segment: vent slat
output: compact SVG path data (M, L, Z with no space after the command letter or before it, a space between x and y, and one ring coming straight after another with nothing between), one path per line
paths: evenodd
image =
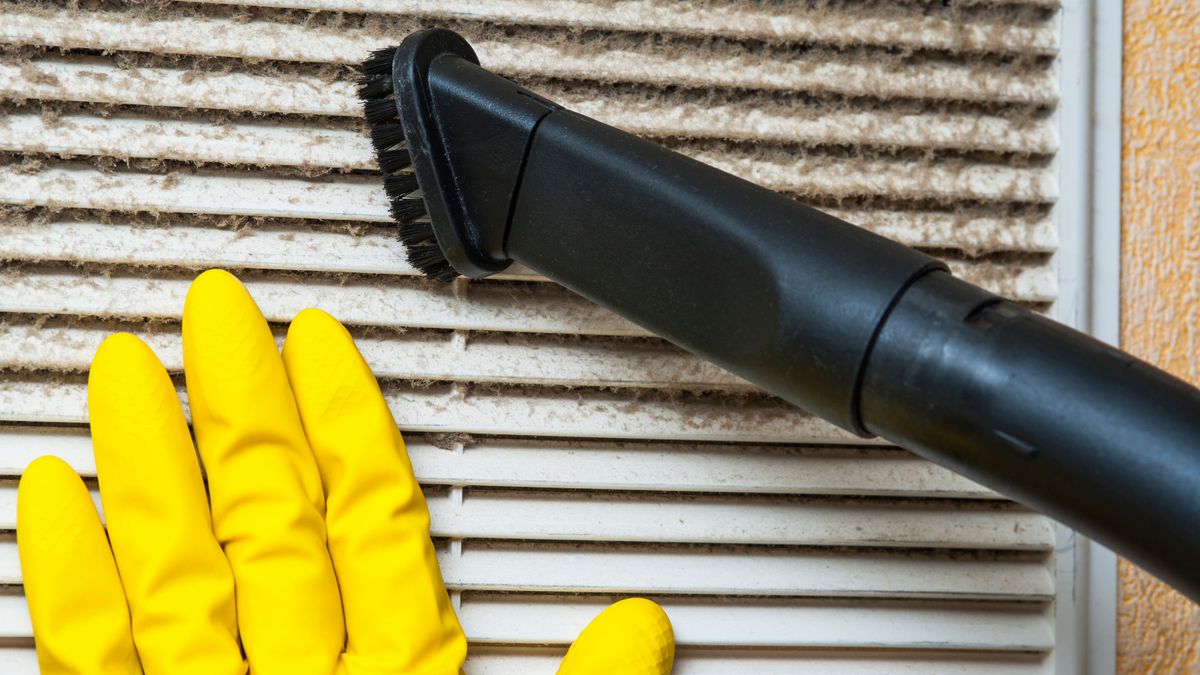
M1052 645L1052 625L1041 609L998 611L984 606L925 606L902 607L827 603L817 604L756 604L726 601L682 602L664 598L662 604L671 617L677 641L682 646L858 648L913 648L982 651L1040 651ZM459 614L468 638L479 644L568 644L595 614L604 608L607 599L560 602L464 598ZM0 596L0 639L27 639L32 635L24 596Z
M547 93L562 105L633 133L655 137L713 138L795 145L844 145L1025 153L1034 154L1052 153L1058 148L1058 139L1051 120L1039 117L1005 116L983 112L959 113L928 109L910 113L890 110L850 109L836 103L809 111L797 104L781 109L774 109L764 101L683 102L636 99L628 102L621 98L587 98L571 92L572 86L566 85Z
M121 68L108 61L90 60L33 60L23 66L0 64L0 94L16 100L33 99L88 102L122 105L151 106L168 109L177 107L308 115L356 116L362 113L349 81L329 82L321 78L297 76L288 81L273 77L246 73L146 67Z
M395 239L381 235L363 241L359 235L323 232L311 237L284 229L257 234L252 230L223 231L213 228L198 228L193 238L185 228L172 228L156 238L149 228L126 228L97 224L80 224L76 226L41 225L29 227L0 225L0 235L12 235L0 244L0 253L11 259L130 264L176 265L194 269L222 266L238 269L285 269L340 273L361 273L407 277L417 274ZM947 263L954 274L1006 297L1029 302L1053 301L1058 282L1052 269L1043 264L994 263L989 261L951 260ZM430 323L428 317L390 325L544 332L563 332L563 328L531 326L521 329L506 324ZM516 265L500 278L545 281L527 269ZM631 333L623 325L621 330L582 328L571 332L598 334L643 334L639 329ZM7 293L0 289L0 308L8 307L9 311L36 311L18 305L4 306L4 298L16 296L16 288ZM102 316L138 315L106 302ZM382 281L371 286L378 292L391 292L403 279L391 285ZM323 244L344 248L339 254L329 254ZM64 308L64 312L87 314L87 309L72 310ZM71 235L90 235L101 229L99 236L78 238ZM53 283L70 284L69 279L59 278ZM604 311L592 308L589 313L601 316ZM75 245L86 250L72 255ZM487 281L474 287L488 290ZM230 247L217 247L228 240ZM39 236L49 228L49 237ZM564 307L572 307L573 298ZM96 290L94 282L86 283ZM10 281L20 283L15 276Z
M965 650L994 649L1033 651L1047 648L1052 642L1052 625L1039 607L997 611L979 607L948 607L915 605L906 607L825 604L812 606L777 603L759 605L723 604L715 616L703 602L685 603L663 599L663 606L671 617L677 639L683 645L775 646L794 644L815 647L871 647L880 648L913 646ZM596 612L603 608L603 602L516 602L499 597L463 602L461 617L468 634L479 643L533 643L544 635L539 625L556 626L553 642L569 642Z
M1052 53L1058 48L1058 34L1050 25L1028 27L983 19L973 21L949 20L934 16L919 17L888 11L886 6L860 11L832 6L819 11L795 11L792 7L725 2L690 5L662 0L626 0L616 3L587 0L491 0L485 3L469 0L212 0L186 0L198 3L379 14L449 20L469 20L578 29L670 33L688 36L702 35L782 42L818 43L841 46L866 45L959 51L991 51L1042 54ZM1033 4L1052 5L1048 0L1015 0Z
M123 211L162 211L204 214L323 219L365 222L385 222L389 219L385 195L376 176L319 179L283 178L256 172L142 174L129 172L107 173L82 165L63 165L32 172L10 167L0 167L0 201L12 204L58 208L84 208Z
M912 60L892 62L881 55L858 56L837 50L796 53L769 49L752 51L716 43L695 56L646 47L639 41L616 45L576 40L568 33L539 42L519 34L503 40L467 35L481 59L492 70L511 77L538 77L705 88L721 87L741 89L821 91L851 96L890 96L1050 105L1057 101L1057 87L1048 69L1014 73L1012 68L965 61ZM232 18L173 17L154 20L135 13L93 12L78 14L67 8L9 9L0 30L0 41L13 44L275 60L353 65L359 63L371 50L393 46L405 29L386 35L260 20L244 21Z
M968 200L1043 203L1054 202L1057 197L1057 177L1050 167L1023 167L958 160L844 159L831 157L805 156L781 149L759 152L753 159L734 152L703 150L688 152L695 159L763 186L783 192L838 197L876 196L898 199L948 201Z
M870 652L837 653L828 651L726 649L710 651L683 647L677 651L673 675L778 675L782 669L799 668L825 675L1047 675L1052 672L1049 659L1037 655L993 653L982 658L977 654L962 655L931 653L899 654L895 652L874 653ZM555 673L566 649L482 646L472 649L465 669L473 675L523 675ZM29 646L0 646L0 665L6 672L37 673L36 657L33 647Z
M504 546L493 543L479 550L468 543L460 556L441 548L438 557L443 577L450 591L547 592L696 595L772 595L782 597L842 597L1025 601L1045 601L1053 596L1053 579L1044 561L1006 561L937 557L910 558L872 554L857 557L841 551L832 553L819 549L789 553L667 550L649 545L641 548L626 546L605 551L586 550L574 551L565 545L537 548L527 543ZM21 584L22 580L15 542L0 542L0 584Z
M621 336L645 336L647 331L558 287L544 284L526 284L518 287L489 282L466 285L456 295L455 286L438 284L411 277L348 279L313 277L300 286L286 275L243 275L243 280L268 320L284 324L305 307L321 307L348 325ZM193 273L163 275L109 270L93 275L58 268L38 269L8 269L0 286L0 311L30 314L58 314L136 319L145 318L178 319Z
M417 477L424 485L442 485L579 490L644 490L657 492L863 496L923 498L1000 499L999 495L944 468L892 448L838 448L738 445L687 445L489 438L463 439L466 447L459 451L433 445L420 436L408 439L407 448ZM97 475L90 440L84 428L0 426L0 477L17 475L37 456L50 453L63 459L85 478Z
M488 387L435 387L418 390L395 385L383 388L394 418L403 430L417 432L590 438L819 444L880 443L858 437L774 399L739 400L736 395L658 399L599 392L583 396L570 390L540 389L498 391ZM64 424L86 424L86 388L83 383L46 381L10 376L0 381L0 421Z
M575 496L502 494L468 494L460 506L449 499L429 502L436 536L566 540L793 545L820 546L896 546L1030 550L1049 550L1054 544L1053 524L1042 515L1012 510L945 510L935 506L909 507L904 505L775 503L729 498L696 498L665 502L649 497L626 501L605 499L602 495Z
M588 386L739 391L753 391L753 386L712 364L667 345L620 340L552 341L540 336L458 335L422 332L418 333L373 335L369 333L356 336L356 343L377 377L392 379L533 384L577 387ZM182 372L182 345L178 324L149 333L136 327L93 322L57 327L43 323L10 323L0 329L0 369L70 371L85 372L97 348L106 337L117 331L134 332L154 349L170 372ZM277 330L277 341L282 345L284 329Z
M460 556L445 552L438 557L448 585L456 590L479 591L597 592L631 594L667 594L770 595L782 597L942 598L1037 601L1052 598L1054 581L1044 561L1018 563L925 557L914 559L867 557L859 558L845 552L782 554L658 551L607 551L533 550L527 547L472 549L469 541Z
M268 320L283 323L308 306L322 307L348 325L617 336L646 336L647 331L558 287L541 284L527 284L517 287L492 282L472 283L456 296L454 286L443 286L408 277L354 279L314 278L302 287L290 283L285 275L246 275L245 281ZM71 270L26 268L8 270L0 287L0 311L30 314L43 313L130 319L153 318L178 319L193 272L134 275L118 270L106 270L90 275ZM996 290L1027 291L1015 297L1035 300L1053 297L1053 276L1035 265L1025 274L1000 269L990 281L1011 287ZM977 275L959 275L971 281Z
M801 195L846 198L871 196L898 200L963 201L1000 201L1018 203L1052 203L1058 195L1053 171L1046 167L1018 167L953 160L853 159L824 156L787 156L783 150L754 156L689 147L677 148L705 163L774 190ZM0 167L0 186L13 194L4 196L7 203L59 204L89 208L137 208L138 202L130 191L162 190L164 177L123 172L101 177L87 167L65 162L34 173ZM302 205L326 195L346 204L331 215L312 215L351 220L380 220L383 198L368 199L368 194L380 193L376 177L340 176L314 180L223 175L211 170L198 170L192 182L214 183L229 191L229 183L247 182L251 187L232 193L244 195L252 190L274 193L292 201L246 209L254 215L303 217ZM224 143L219 147L200 151L215 162L220 156L240 155L246 164L255 164L281 153L303 153L303 145L272 146L265 143L252 147ZM55 194L36 196L50 181L68 190L71 181L96 182L109 188L104 196L68 198ZM153 157L149 149L120 151L114 138L102 143L119 156ZM164 154L166 158L202 161L182 145ZM38 146L36 140L19 137L9 145ZM177 188L186 175L174 174L169 186ZM190 184L183 190L174 190L174 199L186 199ZM366 148L367 139L362 138L354 145ZM164 138L137 145L166 143ZM203 141L195 140L191 146L198 149ZM286 205L304 199L290 208Z
M407 263L396 231L390 227L364 228L349 233L298 221L262 223L245 222L229 227L160 216L159 224L44 218L33 212L23 219L16 213L8 215L9 224L0 223L0 259L57 262L127 264L163 267L205 268L219 265L233 268L394 275L415 275L417 270ZM1047 253L1054 250L1054 229L1044 220L1036 220L1024 229L994 218L979 217L971 220L951 214L829 210L836 215L858 224L870 221L868 229L893 238L938 249ZM982 271L996 266L993 262L953 261L959 272L971 277L973 269ZM543 278L516 264L496 278L538 280ZM1015 274L1024 274L1022 266L1015 266Z
M235 223L233 227L222 227L208 222L190 223L184 218L163 217L170 222L155 224L88 221L42 220L35 214L31 218L10 225L0 224L0 259L58 262L124 264L201 269L216 266L247 269L338 272L364 274L415 275L418 271L409 264L395 228L390 227L368 228L351 233L294 221L269 224ZM526 269L510 269L503 277L531 279L541 278Z
M391 227L341 232L295 220L266 224L238 223L236 228L220 228L208 223L190 223L187 218L164 218L166 224L125 223L111 217L104 222L34 217L24 219L11 212L0 226L0 259L119 263L205 267L218 264L239 268L282 269L378 274L414 274L416 270L406 263L396 232ZM909 245L974 252L1011 251L1046 254L1056 249L1056 233L1048 216L1002 218L962 213L849 209L824 209L831 214ZM168 209L158 209L154 194L143 194L138 210L179 213L188 206L165 201ZM525 268L514 267L499 276L531 279L537 276ZM251 215L254 205L232 202L224 210L239 210L238 215Z
M67 115L49 121L39 114L12 114L0 120L0 150L29 154L45 153L59 155L170 159L206 163L325 168L344 170L377 169L374 152L365 133L317 126L243 121L233 124L156 118L104 117L85 115Z
M744 104L691 104L669 107L649 102L614 111L611 102L560 95L553 97L568 107L634 133L654 137L786 142L790 145L849 145L1030 153L1051 153L1056 142L1045 123L1013 122L1008 119L970 115L863 112L802 115L747 114ZM244 121L218 123L158 117L70 114L48 119L39 114L17 113L6 116L0 127L0 148L12 151L87 154L139 157L159 157L210 162L361 169L375 165L364 133L299 122L287 124ZM16 99L39 93L20 87L26 80L9 81L4 92ZM72 89L70 101L99 102ZM221 108L257 112L278 112L265 106L239 108ZM336 113L361 114L356 103ZM139 105L139 98L132 96L117 103ZM198 108L209 101L202 99L187 102ZM264 102L261 94L245 102Z
M881 547L1050 551L1054 544L1054 524L1044 516L1019 510L959 509L901 503L811 503L802 501L703 497L665 497L654 495L631 499L601 493L579 496L569 493L469 492L460 504L444 495L427 495L434 537L565 541L844 547ZM16 487L0 485L0 529L13 530L16 524ZM93 499L100 510L98 490L92 490Z

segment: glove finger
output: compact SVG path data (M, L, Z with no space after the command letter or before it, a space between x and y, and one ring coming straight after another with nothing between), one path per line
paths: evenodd
M374 377L343 326L326 313L311 308L299 314L291 324L282 354L308 439L318 464L327 497L328 546L339 580L348 634L347 664L349 673L458 673L466 654L466 641L443 584L429 530L429 514L399 432Z
M130 334L116 334L105 340L94 358L89 377L88 402L94 452L111 545L129 605L134 639L145 672L151 675L240 675L246 671L238 642L232 574L212 531L207 499L193 445L176 392L166 372L150 348Z
M41 675L133 675L142 673L132 637L128 609L114 560L101 523L84 483L66 463L54 457L42 457L31 463L22 476L18 490L17 540L27 599L32 622Z
M667 675L673 668L675 645L673 631L668 617L661 607L652 601L640 598L631 598L612 604L602 612L584 629L568 651L558 671L559 675L604 675L614 673L630 675Z
M190 407L199 451L208 477L213 528L228 561L235 581L238 625L251 670L258 675L328 675L333 672L345 639L340 599L325 540L324 497L315 461L307 444L279 352L263 316L241 283L227 272L212 269L195 279L186 299L183 320L184 361Z

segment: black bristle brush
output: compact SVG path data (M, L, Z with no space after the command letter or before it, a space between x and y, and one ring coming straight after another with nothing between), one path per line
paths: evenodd
M567 110L483 69L467 41L449 30L433 29L411 35L397 48L375 52L363 65L360 89L389 200L412 265L432 278L484 277L506 269L514 260L855 434L882 436L1032 506L1100 541L1200 600L1200 406L1197 389L1116 349L956 278L938 260L653 144Z

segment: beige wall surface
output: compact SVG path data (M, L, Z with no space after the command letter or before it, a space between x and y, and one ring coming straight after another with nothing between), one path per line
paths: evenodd
M1124 47L1122 206L1122 342L1125 349L1194 383L1200 384L1200 209L1200 0L1125 0ZM1200 673L1200 608L1123 559L1120 565L1118 672L1123 673Z

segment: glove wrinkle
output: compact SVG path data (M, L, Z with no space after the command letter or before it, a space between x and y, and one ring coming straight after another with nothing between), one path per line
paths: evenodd
M330 675L346 642L342 606L326 543L325 502L319 473L307 441L274 337L256 304L236 278L224 271L210 269L194 281L185 301L182 326L186 382L197 444L208 478L213 530L233 573L238 627L251 668L260 675Z
M147 675L243 675L246 667L239 648L232 573L214 534L199 464L174 385L152 350L133 335L119 333L107 338L97 351L89 375L88 395L93 448L112 549L129 604L133 637Z
M427 506L411 467L403 441L377 382L345 328L327 313L309 308L294 318L285 341L283 358L308 440L315 457L327 498L326 522L330 555L337 573L345 613L348 638L343 662L350 673L458 673L466 656L466 640L444 586L429 531L430 524Z

